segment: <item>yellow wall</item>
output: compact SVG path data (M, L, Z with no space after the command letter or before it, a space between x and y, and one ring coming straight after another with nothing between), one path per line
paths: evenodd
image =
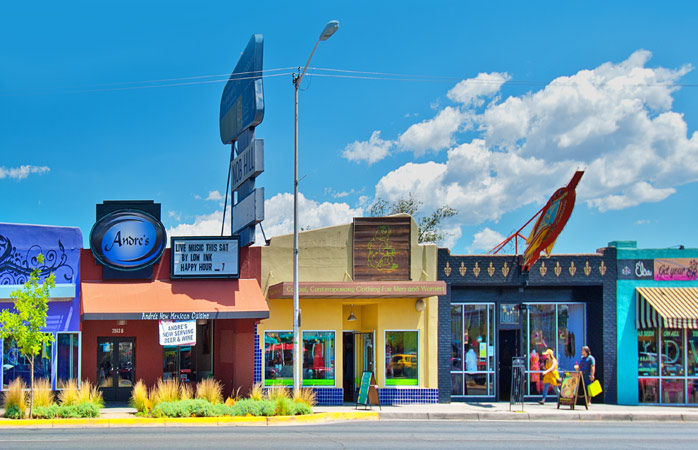
M424 312L417 312L415 306L417 298L391 299L300 299L300 308L302 312L302 330L336 330L336 387L342 387L342 331L376 331L376 374L378 386L385 386L385 330L419 330L419 387L437 388L438 297L425 298L426 306ZM351 281L353 248L352 244L353 224L336 226L299 233L299 282ZM266 296L269 286L282 282L293 282L292 234L272 238L270 245L262 248L262 287ZM411 268L411 280L416 281L436 281L437 247L433 244L417 244L417 225L412 219ZM258 329L263 352L265 330L292 330L292 299L268 299L270 318L260 322ZM350 322L346 320L350 313L352 303L357 321Z

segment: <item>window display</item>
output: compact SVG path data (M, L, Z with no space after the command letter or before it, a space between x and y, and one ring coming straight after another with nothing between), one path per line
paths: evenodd
M293 332L280 331L282 332L264 332L264 360L265 364L264 381L264 386L276 386L278 385L293 386Z
M58 388L63 385L69 380L74 379L80 379L79 372L79 337L78 333L57 333L57 379L56 384Z
M304 386L335 386L335 331L329 331L319 332L313 331L302 331L303 351L303 369L302 382Z
M9 384L16 378L22 378L28 386L31 381L31 365L28 359L23 356L11 340L7 339L2 341L3 345L2 380L2 388L7 389ZM35 380L41 378L51 379L52 365L52 352L53 342L42 348L39 354L34 359L34 376Z
M385 342L386 350L385 354L386 368L385 377L387 386L406 385L418 385L418 331L385 331Z
M638 330L638 369L639 403L668 404L698 404L698 353L698 330L665 328Z
M494 395L494 369L495 365L494 342L495 318L494 304L452 304L451 310L452 364L451 370L452 378L452 396L476 396L480 397Z

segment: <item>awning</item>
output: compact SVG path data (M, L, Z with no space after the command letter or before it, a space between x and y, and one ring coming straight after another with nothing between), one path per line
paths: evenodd
M665 328L685 328L698 329L698 288L693 287L679 288L659 288L637 287L636 314L636 327L640 329L655 328L660 324Z
M129 282L82 282L82 320L175 320L252 318L259 319L269 318L269 309L256 279L240 279L238 280L200 280Z

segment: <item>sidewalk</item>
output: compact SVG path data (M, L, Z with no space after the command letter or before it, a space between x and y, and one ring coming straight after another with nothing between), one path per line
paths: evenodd
M509 402L491 402L465 403L457 402L448 404L432 404L374 407L367 410L350 405L340 406L317 406L313 416L277 417L243 417L156 419L136 417L134 408L119 406L105 407L102 411L100 418L92 419L17 420L0 418L0 428L21 426L32 427L98 426L105 427L157 426L268 426L313 424L343 421L379 420L383 421L398 420L447 420L470 421L594 421L698 423L698 408L682 406L630 406L593 404L588 411L582 406L577 406L575 410L562 406L558 411L556 402L550 402L545 405L534 403L526 403L522 412L520 403L513 411L509 412ZM0 408L0 415L4 413Z

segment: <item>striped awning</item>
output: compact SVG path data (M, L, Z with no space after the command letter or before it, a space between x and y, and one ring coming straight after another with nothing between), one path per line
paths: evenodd
M685 328L698 329L698 287L676 288L639 287L635 289L637 293L636 310L636 327L640 329L655 328L660 324L665 328Z

